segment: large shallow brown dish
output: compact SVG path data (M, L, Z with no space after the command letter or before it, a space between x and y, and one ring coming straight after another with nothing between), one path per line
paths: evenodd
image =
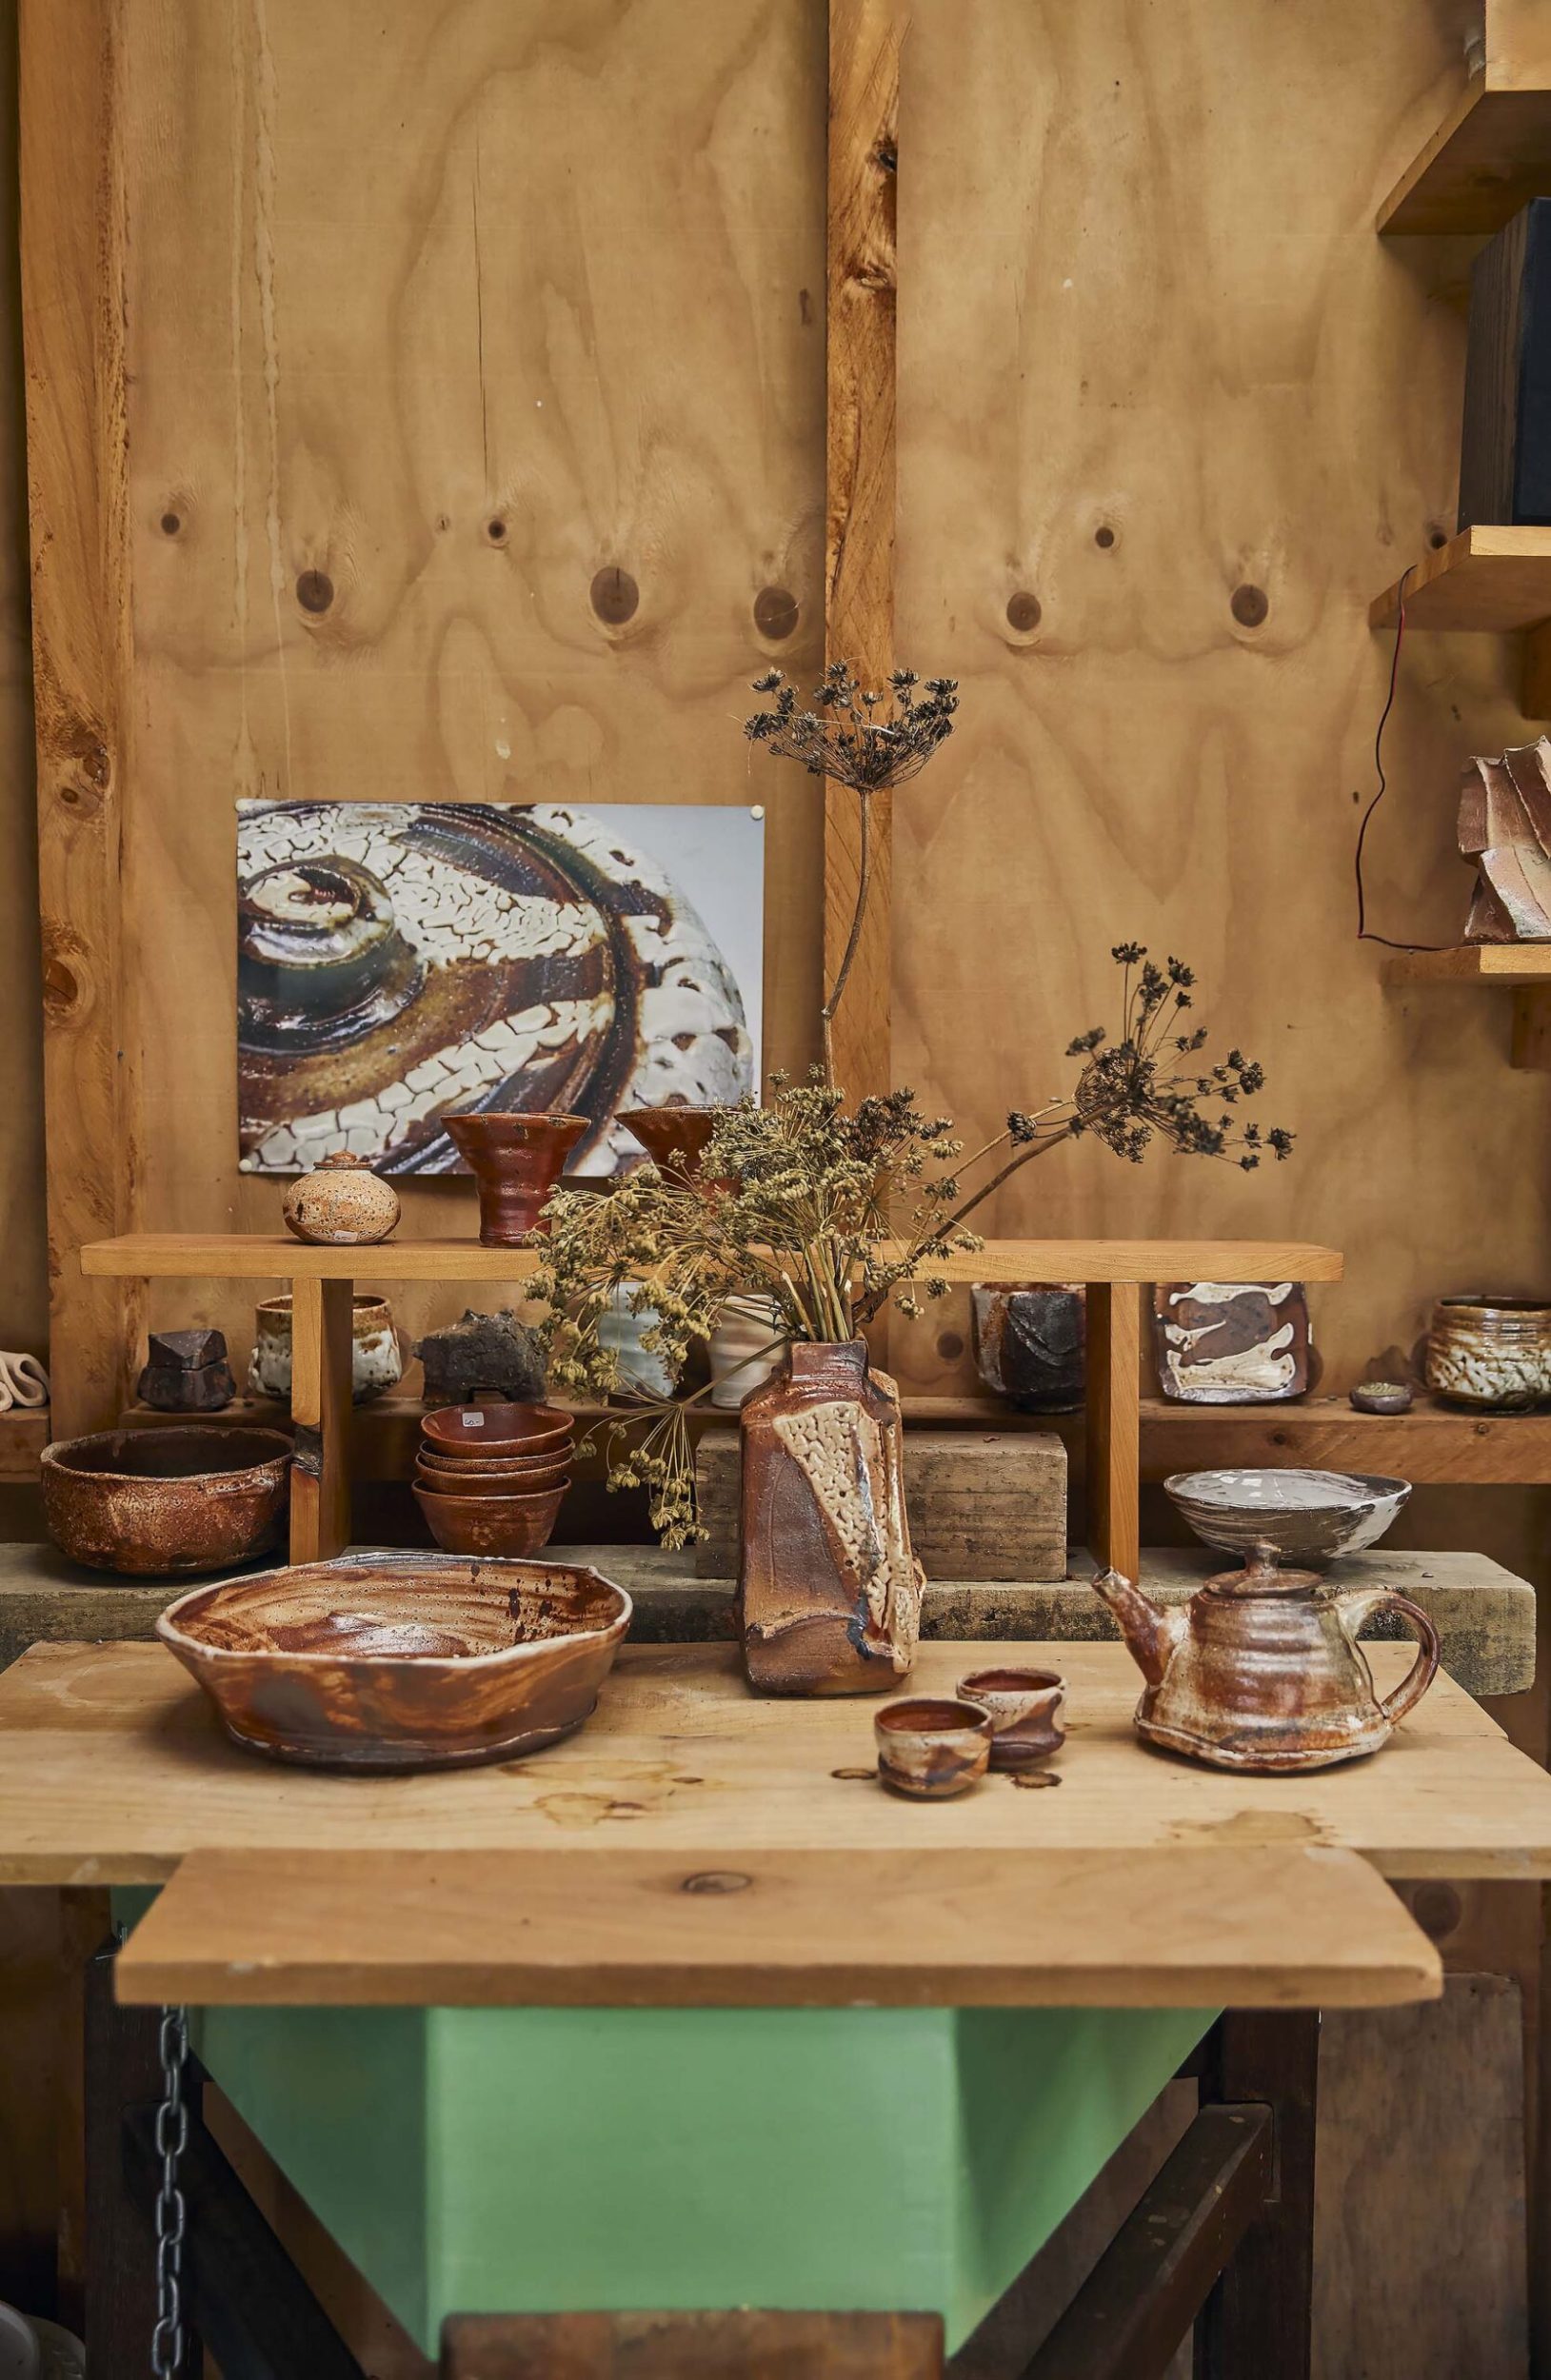
M54 1542L70 1558L90 1567L134 1576L178 1575L231 1567L273 1550L279 1544L288 1500L290 1441L280 1431L188 1424L166 1428L106 1432L57 1442L44 1450L41 1473L46 1524Z
M289 1761L368 1772L467 1765L533 1752L578 1728L589 1715L632 1616L629 1596L588 1567L546 1562L481 1561L413 1553L364 1553L193 1590L160 1617L157 1634L210 1697L229 1734L244 1747Z

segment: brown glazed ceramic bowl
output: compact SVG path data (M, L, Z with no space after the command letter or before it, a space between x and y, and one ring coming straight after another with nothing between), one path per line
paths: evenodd
M487 1473L458 1466L434 1467L423 1457L417 1458L413 1479L429 1494L445 1497L534 1497L569 1484L571 1474L567 1459L518 1474Z
M107 1432L53 1443L43 1452L42 1481L46 1524L54 1542L70 1558L89 1566L132 1576L183 1574L230 1567L273 1550L279 1544L288 1498L291 1441L279 1431L189 1424L181 1426Z
M468 1497L430 1492L417 1482L411 1488L435 1540L446 1552L480 1557L518 1557L535 1555L548 1542L566 1492L565 1486L532 1495Z
M452 1482L483 1478L507 1480L515 1492L521 1492L527 1482L555 1469L568 1467L574 1456L573 1441L567 1440L554 1447L544 1447L536 1455L493 1456L487 1458L443 1453L433 1442L423 1438L416 1452L416 1461L424 1469Z
M590 1568L546 1562L473 1562L417 1553L362 1553L193 1590L158 1619L157 1634L210 1697L228 1732L240 1745L288 1760L363 1771L465 1765L530 1752L570 1732L587 1718L631 1620L631 1598Z
M423 1438L440 1455L467 1453L477 1458L529 1456L565 1447L574 1435L574 1417L561 1409L541 1404L489 1403L448 1406L424 1416L422 1426Z
M731 1111L725 1107L700 1108L672 1104L661 1107L645 1107L620 1113L618 1119L643 1146L665 1179L680 1184L692 1183L706 1189L726 1189L733 1185L725 1180L701 1180L699 1169L702 1157L720 1121Z
M988 1764L993 1771L1020 1770L1049 1758L1065 1741L1061 1717L1067 1683L1058 1673L1031 1669L987 1668L959 1679L958 1696L987 1712L994 1730Z
M962 1699L913 1697L888 1703L876 1713L874 1724L880 1779L895 1791L922 1799L946 1798L964 1791L985 1775L993 1735L993 1722L984 1708Z

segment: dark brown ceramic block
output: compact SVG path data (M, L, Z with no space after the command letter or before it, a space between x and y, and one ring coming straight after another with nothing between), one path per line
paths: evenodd
M630 1597L590 1568L555 1563L469 1561L422 1554L351 1556L197 1590L174 1603L157 1623L157 1634L209 1696L229 1734L246 1747L300 1762L370 1771L462 1765L531 1752L571 1731L587 1717L630 1621Z
M176 1575L233 1567L278 1545L288 1501L290 1441L280 1432L191 1424L180 1427L108 1432L59 1442L46 1449L41 1463L46 1525L60 1550L82 1564L132 1576Z
M147 1363L137 1379L137 1399L158 1411L189 1413L211 1412L224 1409L235 1397L235 1380L229 1365L224 1334L218 1330L201 1329L149 1334Z
M567 1155L590 1128L587 1118L567 1114L447 1113L442 1119L445 1128L474 1174L479 1200L481 1244L502 1246L522 1245L544 1231L543 1208L559 1180Z
M451 1495L434 1492L416 1482L412 1491L436 1542L447 1552L482 1557L512 1557L531 1556L543 1548L550 1538L566 1491L565 1485L540 1494L487 1497Z
M1263 1283L1164 1282L1155 1287L1154 1339L1159 1383L1164 1398L1194 1403L1235 1404L1285 1400L1306 1393L1315 1377L1306 1297L1301 1282Z
M1021 1770L1049 1758L1065 1741L1062 1715L1066 1690L1065 1680L1055 1672L1014 1668L988 1668L969 1674L957 1682L960 1697L985 1710L993 1724L990 1768L1000 1771Z
M876 1714L874 1725L880 1778L895 1791L921 1799L945 1799L965 1791L986 1773L993 1738L993 1722L984 1708L961 1699L916 1697L887 1704Z
M536 1335L508 1310L487 1315L468 1309L457 1322L427 1335L413 1348L424 1368L425 1398L428 1405L458 1402L485 1394L516 1400L541 1398L546 1386L544 1354Z
M563 1446L574 1437L574 1418L562 1409L542 1404L488 1403L447 1407L426 1415L422 1424L423 1435L438 1453L482 1457L495 1454L527 1456Z
M1085 1395L1085 1289L1078 1284L975 1283L972 1292L972 1319L978 1369L986 1385L1020 1410L1055 1414L1081 1410Z

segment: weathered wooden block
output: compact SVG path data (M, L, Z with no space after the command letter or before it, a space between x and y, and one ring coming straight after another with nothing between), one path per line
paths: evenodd
M905 1438L905 1491L913 1547L928 1577L995 1581L1061 1578L1066 1572L1067 1466L1064 1443L1054 1433L910 1429ZM737 1433L706 1432L697 1454L697 1491L706 1537L697 1549L696 1569L705 1578L735 1575L739 1569L741 1447Z

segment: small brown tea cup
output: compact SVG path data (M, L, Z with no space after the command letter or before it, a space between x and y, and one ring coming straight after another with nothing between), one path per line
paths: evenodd
M959 1696L987 1712L993 1730L988 1765L996 1771L1022 1769L1050 1757L1065 1741L1061 1717L1067 1683L1058 1673L1034 1669L990 1668L966 1675L957 1682Z
M984 1707L963 1699L914 1697L888 1703L874 1715L880 1780L897 1792L921 1799L947 1798L967 1789L984 1775L992 1744L992 1721Z

